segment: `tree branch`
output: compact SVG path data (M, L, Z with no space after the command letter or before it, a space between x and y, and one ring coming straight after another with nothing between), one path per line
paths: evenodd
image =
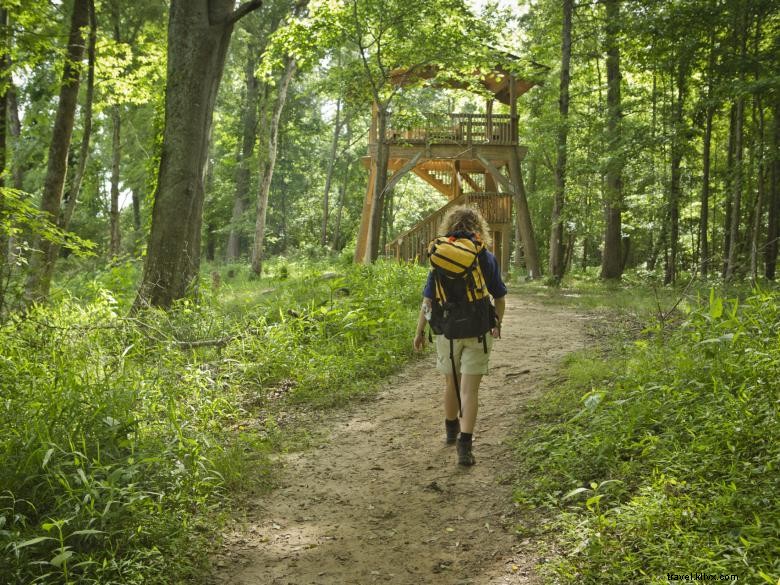
M249 13L262 7L262 0L250 0L241 5L235 10L231 14L226 20L226 24L230 25L234 24Z

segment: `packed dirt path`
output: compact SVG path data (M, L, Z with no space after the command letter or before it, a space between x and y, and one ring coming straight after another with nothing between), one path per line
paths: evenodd
M442 377L433 369L434 355L412 364L391 379L377 397L334 414L327 423L327 439L319 447L285 457L280 487L251 505L244 522L226 536L225 547L217 563L217 582L235 585L487 585L540 583L534 569L540 552L532 538L517 537L516 528L524 520L513 505L511 478L514 456L508 440L522 430L517 427L518 414L531 397L543 390L544 383L564 355L585 346L585 317L565 308L543 305L529 297L509 295L502 339L494 345L490 374L483 379L473 450L478 464L469 469L457 465L455 447L445 445L441 399Z

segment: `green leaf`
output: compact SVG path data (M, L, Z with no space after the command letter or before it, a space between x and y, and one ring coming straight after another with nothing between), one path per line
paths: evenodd
M591 489L583 487L579 487L572 490L563 496L562 500L564 500L564 501L582 493L592 491Z
M50 564L58 568L75 554L72 550L64 550L54 557L49 561Z
M40 536L42 537L36 537L18 544L14 544L14 549L17 550L27 547L32 546L41 542L49 540L57 540L52 537Z

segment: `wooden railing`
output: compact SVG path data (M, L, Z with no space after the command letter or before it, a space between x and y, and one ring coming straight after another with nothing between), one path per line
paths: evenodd
M475 204L478 208L490 225L511 223L512 203L512 195L505 193L491 193L481 192L464 194L448 203L419 222L411 229L397 237L386 246L386 254L399 260L414 261L422 262L427 256L427 246L433 238L440 234L439 227L444 216L453 206Z
M489 144L500 145L517 145L517 120L508 115L462 114L457 113L448 115L426 115L424 124L407 126L393 126L393 119L390 120L386 137L387 141L393 144L448 144L471 145Z

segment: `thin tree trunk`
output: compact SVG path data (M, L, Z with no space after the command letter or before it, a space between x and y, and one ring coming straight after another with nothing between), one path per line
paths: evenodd
M1 189L6 186L5 177L5 169L7 162L7 140L8 130L7 126L9 105L9 96L11 76L10 67L10 36L8 14L7 9L0 7L0 43L2 43L2 52L0 56L0 86L3 90L0 94L0 218L5 218L5 205L4 196ZM12 259L9 245L10 241L9 233L3 230L0 234L0 288L0 314L3 308L6 276L10 274L10 268Z
M205 169L208 154L214 106L224 67L226 54L235 22L262 4L257 0L249 0L234 10L235 0L172 0L169 12L165 124L156 192L152 212L152 221L142 282L134 305L135 309L148 305L168 307L177 299L183 298L195 284L199 270Z
M112 124L113 128L112 137L112 161L111 184L110 233L110 247L109 254L112 258L118 256L120 251L120 228L119 191L120 173L121 149L121 118L119 106L115 105L112 109Z
M733 196L733 191L730 187L733 179L729 176L726 183L725 203L723 229L723 258L721 272L721 277L725 279L728 265L728 257L730 246L730 229L733 206L732 198ZM732 104L729 113L729 134L727 152L727 173L732 173L734 166L734 161L736 128L735 119L737 109L736 104Z
M296 71L296 64L294 58L288 58L285 65L285 70L279 83L276 101L272 117L269 131L267 159L263 162L261 183L257 201L255 236L252 258L252 272L259 277L262 275L262 268L268 199L277 155L278 133L281 116L285 103L290 82Z
M341 128L341 97L337 101L334 125L334 130L324 189L323 202L323 207L320 242L323 247L327 246L327 232L329 212L329 195L335 162Z
M702 276L706 277L709 272L710 258L708 234L709 226L709 201L710 191L711 145L712 129L714 114L714 107L708 106L706 114L705 129L703 140L703 166L702 187L700 205L699 238L700 242L699 256L700 271Z
M135 240L136 244L140 240L142 227L141 216L141 196L138 188L133 186L132 193L133 223Z
M681 166L684 148L684 142L685 130L683 126L683 112L685 96L685 86L687 71L687 65L685 61L685 57L681 55L677 67L676 91L677 95L674 101L672 117L673 130L672 132L669 203L669 219L670 223L669 236L669 252L665 275L664 283L669 284L675 282L677 274L679 242L679 216L681 193Z
M565 268L563 244L563 221L562 216L565 198L569 96L573 0L563 0L562 4L563 12L563 20L561 50L562 59L561 63L559 109L559 123L557 135L557 160L555 170L555 193L553 198L552 221L550 240L549 261L551 277L558 283L563 277Z
M780 235L780 100L775 100L773 111L774 127L772 144L773 142L770 177L769 204L767 234L767 241L765 249L765 275L768 280L775 280L779 245L778 239Z
M89 25L90 0L74 0L72 11L69 38L59 95L42 194L41 207L44 217L53 223L58 223L68 164L68 152L73 131L80 79L80 66L85 50L84 28ZM53 264L53 244L40 237L35 237L34 251L31 255L25 289L24 302L28 304L45 299L49 293L51 278L51 270L47 267Z
M714 33L711 33L709 39L708 82L705 127L702 148L702 186L700 204L699 239L699 266L700 272L703 277L708 276L710 266L708 233L709 227L709 208L712 128L715 110L713 91L713 81L715 65L715 46Z
M351 166L351 162L347 162L344 167L341 184L339 191L339 197L336 216L336 223L334 227L333 244L337 250L342 250L341 241L341 226L343 210L345 202ZM345 122L345 143L350 145L351 139L351 133L348 118Z
M607 123L609 158L606 173L605 216L606 222L604 240L604 252L602 258L601 279L619 279L622 275L622 152L620 132L621 108L621 91L620 55L618 41L618 27L620 15L619 0L605 0L606 12L606 39L607 99L608 118Z
M737 251L739 244L739 226L741 218L741 204L744 175L743 163L744 115L745 99L743 95L739 95L736 102L736 108L734 120L734 149L733 166L731 170L732 212L729 230L729 243L725 279L730 280L733 276L736 269L737 257ZM748 11L743 8L741 16L738 35L740 44L741 63L745 63L747 49ZM740 72L740 80L744 81L744 72Z
M764 148L764 116L763 107L759 98L753 98L757 101L754 113L757 109L758 117L758 147L757 192L752 225L750 244L750 266L751 282L755 285L758 275L758 256L761 222L765 197L765 171Z
M246 94L242 124L242 142L236 172L236 186L226 253L227 262L233 262L238 260L241 254L241 232L239 228L240 221L250 203L249 193L251 172L250 164L257 138L257 120L259 88L259 82L255 74L261 55L260 46L252 44L248 49L247 61L245 67Z

